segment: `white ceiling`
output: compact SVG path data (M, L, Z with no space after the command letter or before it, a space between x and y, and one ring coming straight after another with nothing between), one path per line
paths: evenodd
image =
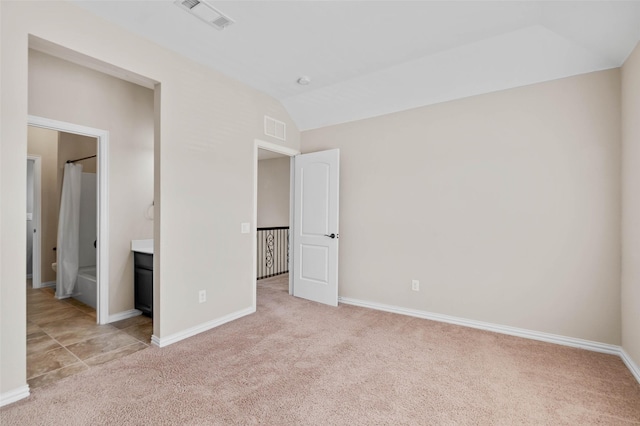
M301 131L469 96L620 66L640 39L640 1L575 1L557 2L521 1L214 1L209 2L237 22L223 31L218 31L176 6L172 0L152 1L115 1L75 0L80 6L106 19L271 95L281 101ZM295 81L302 75L311 76L312 83L301 87Z

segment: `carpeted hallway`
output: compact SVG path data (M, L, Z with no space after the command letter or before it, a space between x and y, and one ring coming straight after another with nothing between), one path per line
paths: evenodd
M288 296L285 276L259 281L257 313L162 349L152 347L32 391L32 397L0 409L1 425L172 424L205 425L251 424L287 425L374 424L492 424L615 425L640 424L640 386L618 357L350 306L328 307Z

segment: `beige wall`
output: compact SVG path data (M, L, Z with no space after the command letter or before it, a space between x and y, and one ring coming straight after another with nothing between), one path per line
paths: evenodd
M24 225L26 198L26 137L28 89L28 35L31 34L84 55L156 81L157 115L153 164L132 163L115 148L109 154L114 160L110 166L111 185L121 188L153 168L155 176L155 249L161 262L156 261L154 334L161 339L203 324L210 324L230 314L251 311L254 302L253 241L250 234L240 234L240 222L251 222L253 203L253 152L256 137L299 150L299 133L281 104L268 96L100 19L68 2L0 2L0 81L2 88L0 138L0 202L2 206L21 206L11 209L3 208L0 220L0 393L14 390L26 384L25 299L24 287L26 252ZM91 96L92 105L71 116L65 114L66 108L53 109L43 106L28 113L109 130L117 133L108 119L106 125L90 111L97 109L116 114L107 107L111 98ZM132 216L143 216L143 212L126 205L127 198L110 198L110 223L114 225ZM264 114L285 122L288 128L288 142L273 140L263 134ZM122 264L117 258L129 245L128 240L147 236L146 229L139 234L127 231L126 238L113 234L110 254L115 264ZM92 92L66 92L62 103L89 102L84 97ZM129 275L125 269L111 272L110 281L115 283ZM139 139L138 129L127 129L129 142ZM207 303L198 304L198 290L207 290Z
M63 132L59 132L58 143L58 162L59 186L60 192L62 187L62 177L66 161L92 156L97 154L97 139L91 137ZM97 164L96 157L76 162L83 167L82 173L96 173L97 169ZM33 55L38 55L38 52L32 52ZM53 62L57 59L49 57Z
M108 157L109 161L109 315L133 309L133 257L130 250L130 240L153 238L153 223L146 218L145 214L153 200L153 92L148 89L78 65L32 50L29 53L29 114L92 127L109 131ZM61 189L63 167L67 159L73 159L95 154L97 146L95 142L82 144L78 136L66 135L61 140L58 165L59 176L58 184ZM81 162L95 171L95 159ZM77 97L65 97L64 93L83 93Z
M302 133L302 152L337 148L341 149L340 238L340 296L619 345L620 341L620 71L615 69L460 100ZM420 279L420 293L411 291L411 279Z
M258 161L257 227L268 227L289 226L290 202L290 157L277 158Z
M59 196L57 184L58 144L58 132L46 129L28 126L28 154L41 156L41 279L42 283L56 282L56 275L51 266L56 260L56 252L52 249L57 246L57 233L59 202Z
M623 201L622 224L623 228L622 241L623 252L622 261L622 346L638 366L640 366L640 43L627 60L622 68L622 141L623 162L622 185Z

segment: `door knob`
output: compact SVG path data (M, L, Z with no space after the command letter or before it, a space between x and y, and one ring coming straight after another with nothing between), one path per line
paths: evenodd
M326 236L333 239L338 238L338 234L332 233L330 234L325 234L325 236Z

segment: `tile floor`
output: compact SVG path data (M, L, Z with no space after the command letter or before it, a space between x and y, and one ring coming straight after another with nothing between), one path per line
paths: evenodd
M149 347L152 331L152 319L145 316L139 316L106 325L97 325L96 320L96 310L74 299L59 300L54 298L54 288L32 289L30 279L27 283L27 380L30 387L34 388L48 384L90 368Z

